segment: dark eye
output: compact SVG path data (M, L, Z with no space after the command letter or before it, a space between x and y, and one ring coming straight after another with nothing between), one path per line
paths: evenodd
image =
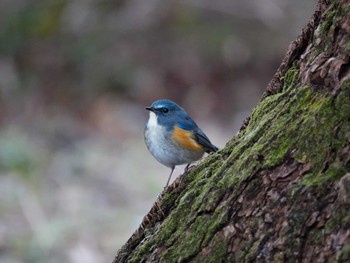
M169 109L167 108L162 108L162 112L164 113L168 113Z

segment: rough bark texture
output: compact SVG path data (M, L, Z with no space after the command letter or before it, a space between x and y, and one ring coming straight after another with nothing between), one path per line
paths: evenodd
M335 262L350 262L350 66L349 62L350 40L350 15L349 0L321 0L314 15L300 36L291 45L278 71L270 83L261 101L254 110L242 129L221 151L209 157L180 180L178 180L165 191L145 218L140 227L119 251L114 262Z

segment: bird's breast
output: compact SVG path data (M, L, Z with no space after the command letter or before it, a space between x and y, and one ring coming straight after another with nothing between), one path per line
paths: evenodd
M169 167L173 167L177 165L182 164L189 163L197 160L201 158L203 154L203 150L192 138L190 133L177 130L172 131L168 131L165 126L159 125L152 125L152 121L150 119L145 128L145 141L148 149L157 160L163 164Z
M156 113L150 112L150 116L145 128L145 137L146 143L150 150L152 151L153 148L157 148L159 147L166 142L166 128L161 125L158 124Z

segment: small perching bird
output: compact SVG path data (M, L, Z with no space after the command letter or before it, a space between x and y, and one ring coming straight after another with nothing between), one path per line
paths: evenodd
M203 156L204 152L208 153L215 152L219 149L212 144L208 138L200 128L196 124L186 112L186 111L174 102L166 99L154 101L151 106L146 108L150 113L149 119L145 127L144 135L146 144L148 149L157 160L164 165L171 168L171 172L168 179L165 187L167 187L171 178L173 172L176 165L187 164L185 172L191 163L198 160Z

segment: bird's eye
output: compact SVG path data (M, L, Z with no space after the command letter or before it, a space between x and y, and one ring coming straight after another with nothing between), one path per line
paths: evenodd
M168 113L169 109L167 108L163 108L162 111L164 113Z

